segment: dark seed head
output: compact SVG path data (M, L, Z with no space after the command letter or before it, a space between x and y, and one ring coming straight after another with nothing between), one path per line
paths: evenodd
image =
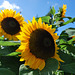
M8 34L13 35L19 32L20 30L20 25L16 19L11 17L6 17L8 18L4 18L1 23L2 29Z
M33 31L30 36L29 44L30 52L38 58L45 59L46 61L46 59L51 57L54 56L55 51L55 47L54 40L50 33L47 31L43 29L37 29Z

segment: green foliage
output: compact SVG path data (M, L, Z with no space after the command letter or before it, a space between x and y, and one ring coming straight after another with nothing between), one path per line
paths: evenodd
M4 68L0 68L0 75L17 75L15 73L8 69Z
M61 21L63 18L56 17L55 21L57 22L52 25L57 25L59 27L66 25L70 23L71 23L75 22L75 18L69 19L69 20L65 22ZM64 17L67 18L69 17Z
M49 23L50 17L51 16L43 16L42 18L41 16L42 22L44 22ZM36 18L36 20L37 22L39 18Z
M68 21L63 23L63 25L64 25L75 22L75 18L73 18L69 20Z
M69 28L64 31L69 35L69 37L75 36L75 28Z
M72 73L75 74L75 63L69 63L71 64L62 65L63 72L64 71L68 73Z
M50 60L49 58L46 62L46 66L45 67L41 72L42 75L45 75L43 74L47 75L52 73L52 71L56 71L58 68L58 61L55 59L50 58Z
M13 52L7 55L5 56L16 56L21 54L21 52Z
M58 27L62 27L60 26L64 23L62 21L58 21L54 24L52 25L57 25Z
M0 37L0 41L3 41L5 39L2 37Z
M67 40L69 37L69 36L66 32L65 34L65 30L64 32L63 30L59 37L59 39L63 39L67 41Z
M7 47L9 46L5 47L4 45L3 49L0 49L0 56L6 56L11 54L9 53L14 54L11 52L13 52L19 47L15 46L11 46Z
M15 43L11 41L12 42L8 41L0 41L0 45L5 46L11 46L20 45L20 43Z
M34 70L29 68L25 66L24 65L24 64L21 65L19 69L19 74L22 75L48 75L52 73L52 71L56 71L57 68L58 70L58 61L55 59L50 58L50 60L49 58L46 62L46 65L44 69L41 71L37 69L38 70Z
M53 16L55 13L56 12L54 7L52 7L50 11L50 12Z
M0 69L5 68L5 71L8 70L7 72L5 72L6 73L6 75L8 74L8 75L12 75L12 73L11 72L14 72L15 73L15 75L19 75L18 73L19 73L19 70L18 69L19 69L19 66L21 64L21 62L19 62L19 58L16 57L13 57L11 56L10 58L9 56L0 56L0 62L1 64L0 64ZM4 70L1 72L1 70L0 71L1 73L2 73ZM3 74L0 74L0 75L3 75ZM9 73L8 73L9 72ZM11 74L10 74L11 73ZM14 75L14 74L13 75Z
M23 64L21 65L20 66L19 71L19 75L39 75L39 70L33 70L27 67Z

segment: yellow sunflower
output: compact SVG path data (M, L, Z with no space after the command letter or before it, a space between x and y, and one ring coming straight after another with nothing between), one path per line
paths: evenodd
M25 65L27 66L27 64L30 68L34 69L37 69L42 70L45 66L45 61L49 58L54 58L58 60L59 61L63 62L63 59L62 61L57 53L59 52L56 50L60 49L57 47L57 45L55 41L60 37L56 35L58 34L53 32L55 32L55 29L52 29L52 25L48 26L48 24L42 23L42 21L40 17L37 23L35 19L33 16L32 24L28 19L28 23L24 23L26 24L22 26L24 27L21 27L22 33L21 31L19 36L18 34L17 37L20 41L21 39L21 44L19 48L15 51L20 52L21 52L21 53L20 57L21 55L20 61L25 61Z
M4 35L4 38L8 38L10 40L14 39L12 40L18 40L17 37L15 37L18 33L19 35L20 29L21 31L20 26L22 26L24 22L24 19L21 14L20 16L20 13L17 13L16 15L16 11L15 11L11 9L10 10L8 9L3 9L5 10L1 10L0 15L0 36Z
M60 17L65 17L65 13L67 8L67 6L63 4L62 12L62 16Z

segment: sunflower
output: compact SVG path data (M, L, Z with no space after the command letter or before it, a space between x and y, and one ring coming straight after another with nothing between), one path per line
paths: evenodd
M19 14L21 13L17 13L16 15L16 11L15 11L11 9L5 9L2 11L1 9L0 16L0 36L4 35L4 38L8 38L10 40L18 40L17 37L14 36L18 35L21 29L20 30L20 26L22 26L24 22L24 17L23 19L22 15Z
M65 17L65 11L66 13L67 6L63 4L62 13L61 17Z
M28 23L24 23L26 24L22 26L24 27L21 27L22 32L19 33L21 34L16 36L20 41L21 39L21 44L19 48L15 51L20 52L21 52L21 53L20 57L21 55L20 61L25 61L25 66L28 66L33 69L37 69L42 70L45 66L45 61L49 58L54 58L58 60L59 61L63 62L63 59L62 61L57 53L59 52L56 50L60 49L57 47L57 45L55 41L60 37L56 35L58 34L53 32L55 32L55 29L52 29L52 25L48 26L48 24L42 23L42 21L40 17L37 23L34 16L32 22L32 24L28 19Z

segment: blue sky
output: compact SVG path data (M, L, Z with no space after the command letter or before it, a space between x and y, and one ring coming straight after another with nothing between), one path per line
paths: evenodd
M32 20L33 16L35 17L39 16L38 17L46 16L45 15L49 12L50 6L54 6L56 10L56 13L58 11L59 7L62 7L64 3L65 4L67 5L67 9L66 12L67 10L66 15L67 16L75 17L75 0L0 0L0 10L3 9L7 8L16 10L17 12L21 12L19 11L23 12L21 13L25 19L25 21L30 20ZM66 26L60 27L58 33L58 34L62 33L60 32L65 29L70 27L74 27L75 29L75 23L73 24L71 23Z

